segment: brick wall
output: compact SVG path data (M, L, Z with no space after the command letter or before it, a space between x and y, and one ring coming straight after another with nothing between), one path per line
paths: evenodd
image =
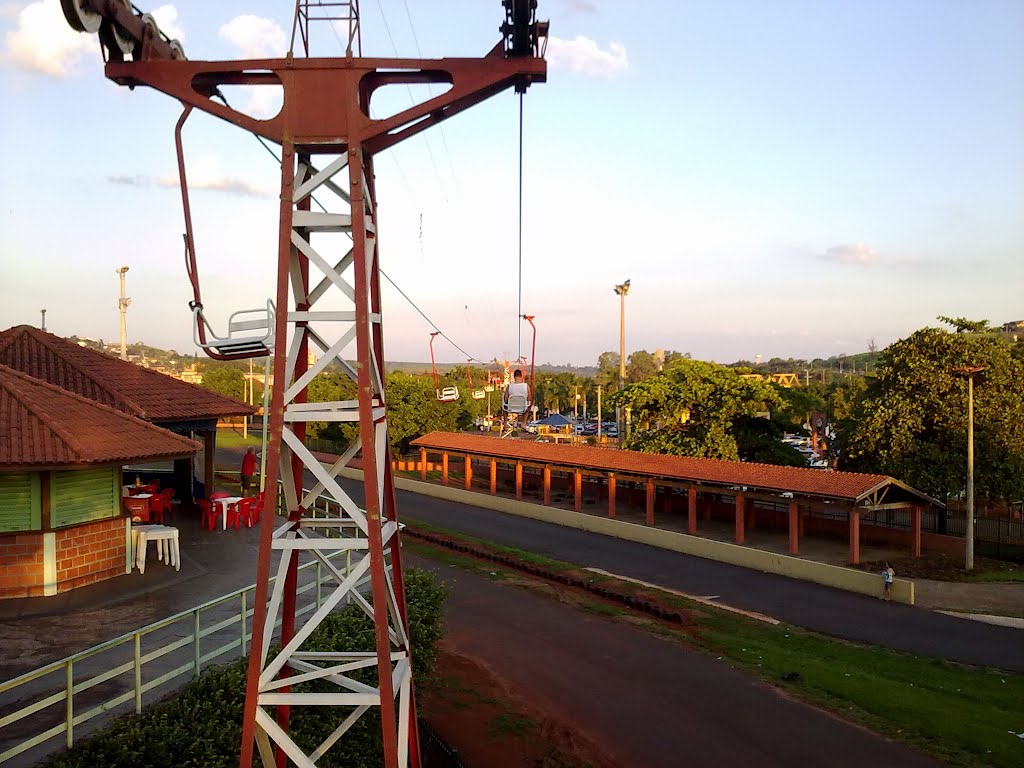
M40 533L0 535L0 598L9 598L39 596L43 595L43 539Z
M56 556L58 591L65 591L109 578L124 573L126 556L125 519L119 517L56 531Z

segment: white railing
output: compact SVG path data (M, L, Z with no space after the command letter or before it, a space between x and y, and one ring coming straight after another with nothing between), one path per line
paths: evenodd
M44 744L51 752L57 745L47 743L63 735L65 745L70 748L77 738L103 724L95 719L109 713L142 712L144 705L156 701L182 683L182 676L198 677L205 666L218 659L227 660L244 656L250 643L255 585L251 585L13 678L0 685L0 764ZM321 586L334 578L317 560L300 566L297 593L296 617L317 610L321 604ZM331 512L336 503L321 496L306 516L334 516ZM351 552L333 555L345 560L344 571L347 576L351 567ZM18 735L5 737L5 730L17 725ZM367 575L361 587L370 583Z

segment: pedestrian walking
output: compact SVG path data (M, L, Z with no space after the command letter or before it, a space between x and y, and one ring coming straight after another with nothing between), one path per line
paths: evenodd
M895 573L894 569L886 562L884 570L881 573L883 581L883 593L880 599L887 600L891 600L891 594Z

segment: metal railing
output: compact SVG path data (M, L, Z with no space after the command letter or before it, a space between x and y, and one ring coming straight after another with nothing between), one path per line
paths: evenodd
M0 764L37 747L55 748L51 741L63 735L65 745L70 748L80 736L99 727L98 718L106 714L141 713L145 704L154 702L182 684L183 676L198 677L203 669L216 660L244 657L252 637L251 622L255 585L251 585L21 675L0 684ZM296 616L317 610L321 604L322 586L335 578L317 560L300 566ZM309 511L311 515L330 515L331 502L326 499ZM330 556L345 560L344 574L351 572L351 552ZM367 575L362 586L370 582Z

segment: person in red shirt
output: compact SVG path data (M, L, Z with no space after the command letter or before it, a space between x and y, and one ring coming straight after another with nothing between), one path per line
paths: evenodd
M250 447L242 460L240 475L242 496L248 496L253 484L254 479L257 469L257 458L254 448Z

